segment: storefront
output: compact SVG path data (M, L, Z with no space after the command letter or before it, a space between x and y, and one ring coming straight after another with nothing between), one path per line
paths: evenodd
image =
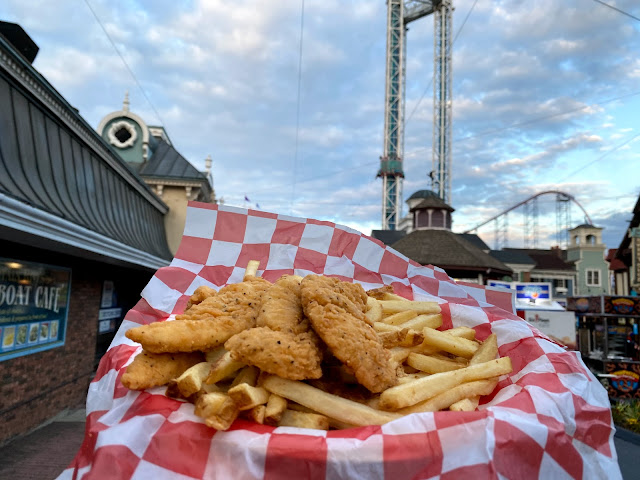
M568 297L568 309L574 311L578 319L578 332L579 348L585 362L598 377L606 384L611 399L640 398L639 380L640 376L640 357L638 327L640 320L640 297L608 296Z
M98 359L106 350L124 314L138 301L140 293L156 269L168 264L172 256L168 248L164 228L164 217L169 209L122 160L31 64L37 48L20 26L0 22L0 189L0 377L2 381L0 388L0 443L26 432L65 409L81 407Z

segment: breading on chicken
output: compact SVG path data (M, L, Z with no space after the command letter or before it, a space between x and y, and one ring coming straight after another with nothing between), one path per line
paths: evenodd
M264 293L262 306L258 315L256 323L257 327L267 327L275 331L289 332L295 334L302 333L309 330L310 326L308 321L303 316L303 311L300 296L300 285L303 277L291 275L283 275Z
M319 346L320 341L314 331L309 331L296 334L285 331L275 331L267 327L256 327L239 333L230 338L225 344L225 348L231 353L231 358L236 361L255 366L266 372L293 380L316 379L322 376L321 364L322 356Z
M202 285L196 289L190 298L185 308L185 312L191 308L191 306L196 305L200 303L207 298L216 295L217 291L214 289L205 285Z
M145 350L155 353L206 351L221 345L235 334L254 326L262 303L262 296L271 284L260 278L253 278L244 282L223 287L216 295L208 297L198 304L192 306L185 314L175 316L177 321L159 322L133 328L126 332L126 337L141 344Z
M142 350L127 367L121 379L123 385L128 388L134 390L142 390L162 385L179 376L192 366L204 360L204 356L201 352L191 353L163 353L157 354Z
M375 331L365 320L367 294L360 285L340 281L336 278L309 275L301 282L301 298L304 312L311 322L313 329L326 344L335 357L352 369L358 382L372 392L376 394L397 383L395 367L391 364L389 352L384 348Z

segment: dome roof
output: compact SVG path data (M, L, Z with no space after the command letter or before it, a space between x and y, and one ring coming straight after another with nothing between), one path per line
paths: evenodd
M437 194L431 190L423 189L425 190L419 190L412 194L407 200L422 199L432 198L434 197L441 200L442 201L438 195L439 194Z

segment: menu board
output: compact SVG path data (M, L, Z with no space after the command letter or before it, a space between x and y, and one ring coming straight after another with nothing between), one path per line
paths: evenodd
M0 258L0 361L63 346L65 342L71 280L71 270L66 268L12 259Z

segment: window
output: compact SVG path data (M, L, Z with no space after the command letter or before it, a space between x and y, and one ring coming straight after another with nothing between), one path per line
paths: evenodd
M600 275L600 271L596 269L587 269L586 272L586 285L589 286L600 286L601 284Z

